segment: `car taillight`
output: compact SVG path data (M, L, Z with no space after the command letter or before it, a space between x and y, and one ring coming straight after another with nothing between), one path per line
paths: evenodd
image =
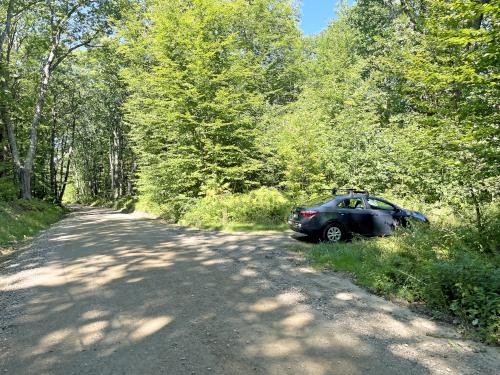
M319 211L310 210L306 210L304 211L300 211L301 214L303 218L311 218L315 216L315 215L319 213Z

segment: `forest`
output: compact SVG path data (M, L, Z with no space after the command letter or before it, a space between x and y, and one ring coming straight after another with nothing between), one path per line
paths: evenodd
M170 222L206 228L281 228L292 205L320 196L323 189L335 186L361 188L430 214L432 227L373 242L316 247L310 259L367 275L361 282L375 290L417 301L422 300L454 314L489 343L500 340L499 204L500 186L500 2L489 0L358 0L352 5L340 3L335 18L323 32L309 37L301 34L299 5L290 0L0 0L0 202L38 200L58 205L64 202L107 204L152 212ZM363 262L377 254L376 273L338 261L340 253ZM392 272L395 267L414 278Z

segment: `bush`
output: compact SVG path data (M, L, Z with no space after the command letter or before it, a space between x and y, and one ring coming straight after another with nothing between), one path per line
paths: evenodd
M489 342L500 342L500 297L498 293L500 289L500 270L492 264L466 253L460 253L450 262L441 261L432 266L430 278L431 282L436 288L427 288L426 293L427 299L431 305L447 307L455 315L461 318L463 322L478 329L479 335Z
M290 203L286 197L281 194L277 189L261 188L245 194L231 194L209 195L196 201L193 205L189 207L182 217L180 223L184 225L189 225L206 228L221 228L228 224L232 223L271 226L281 225L285 222L286 216L290 208Z
M135 198L131 197L122 197L118 199L114 201L113 200L111 207L116 210L121 210L122 212L129 213L133 212L135 209L135 205L137 201Z
M500 297L499 244L498 231L494 234L498 224L498 210L489 210L485 228L480 234L471 222L446 219L443 223L434 218L431 225L416 226L412 231L404 230L390 237L367 240L356 240L351 243L334 245L322 244L313 248L308 255L314 264L321 266L331 266L337 269L354 273L359 284L386 296L395 296L412 301L422 301L439 313L451 314L459 318L463 325L485 342L492 343L500 343ZM484 249L497 249L493 253Z
M16 199L17 197L18 189L15 183L13 182L12 177L8 176L9 177L0 177L0 201L11 201Z

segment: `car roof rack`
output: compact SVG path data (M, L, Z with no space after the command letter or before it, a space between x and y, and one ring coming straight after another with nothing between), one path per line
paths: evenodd
M369 192L365 190L361 190L354 188L330 188L326 189L322 189L322 190L326 190L331 192L333 196L340 195L337 193L342 192L346 192L348 196L349 195L351 196L357 194L369 195Z

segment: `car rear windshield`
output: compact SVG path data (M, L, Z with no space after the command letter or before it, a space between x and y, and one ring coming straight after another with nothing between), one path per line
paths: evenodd
M313 207L320 206L333 200L335 198L330 194L320 194L314 196L307 200L301 203L300 205L306 207Z

